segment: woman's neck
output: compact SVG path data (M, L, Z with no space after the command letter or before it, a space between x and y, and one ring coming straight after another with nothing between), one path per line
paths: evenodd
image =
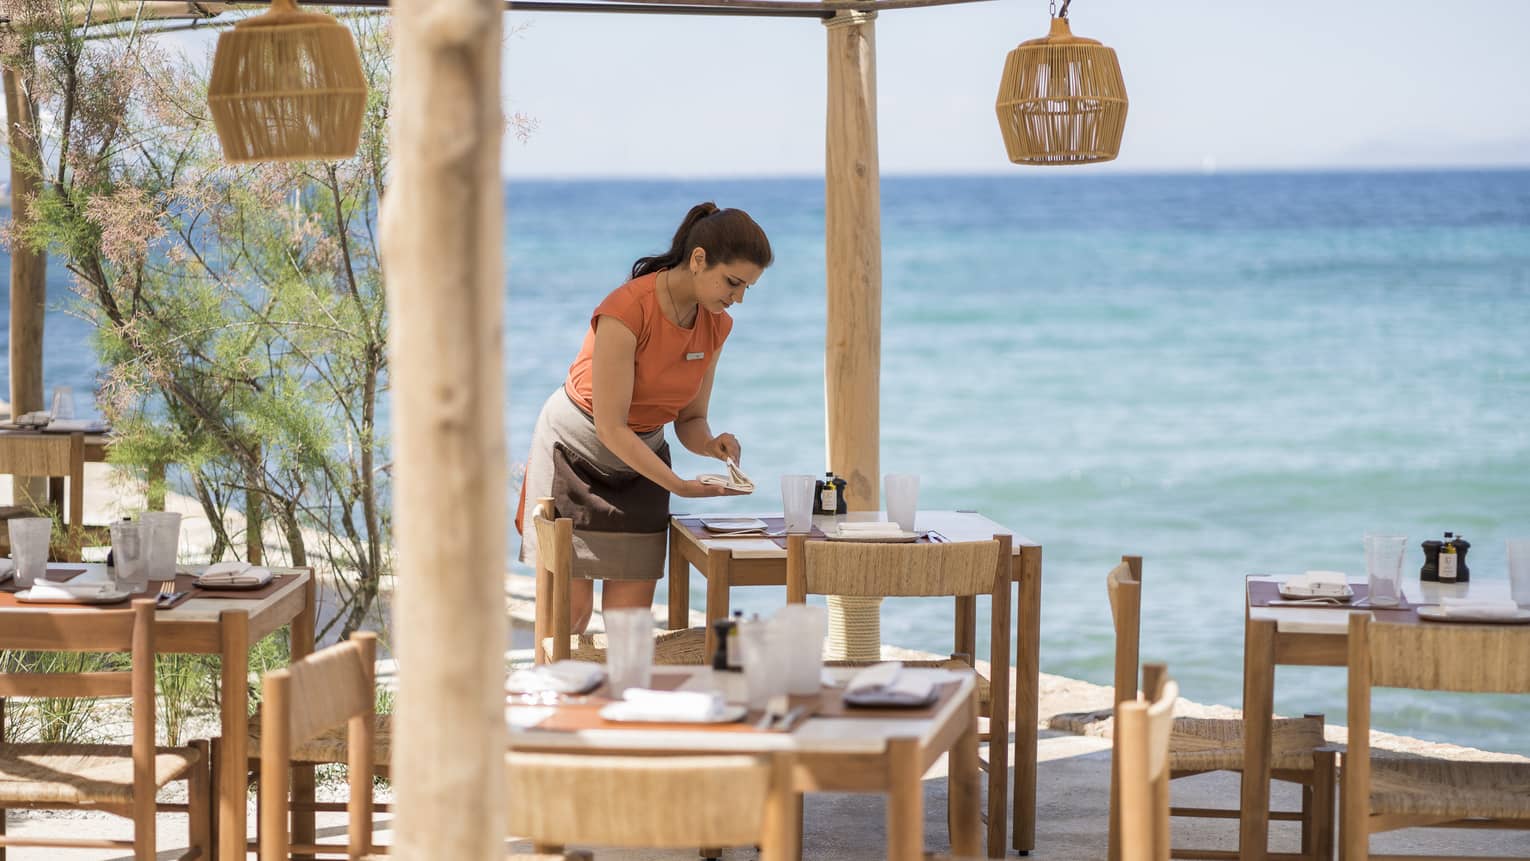
M695 283L689 272L683 269L669 269L661 273L659 277L660 288L666 295L670 301L677 325L686 326L694 319L698 304L695 295Z

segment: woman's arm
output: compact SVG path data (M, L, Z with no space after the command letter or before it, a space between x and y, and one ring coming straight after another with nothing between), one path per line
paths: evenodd
M675 422L676 436L686 448L694 453L722 460L733 459L737 464L741 456L741 447L731 432L713 436L707 420L708 407L716 369L720 356L720 349L714 355L695 398L681 410Z
M592 370L592 385L597 437L607 448L635 471L674 494L687 497L727 495L726 488L680 478L630 428L627 423L633 389L636 335L616 317L602 316L597 321Z

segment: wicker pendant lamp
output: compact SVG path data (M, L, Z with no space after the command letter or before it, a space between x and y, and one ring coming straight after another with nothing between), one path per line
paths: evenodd
M1095 40L1073 36L1066 17L1069 0L1064 0L1061 13L1052 18L1048 36L1023 42L1008 54L995 107L1009 158L1014 163L1036 165L1072 165L1106 161L1116 158L1121 144L1128 103L1120 66L1114 51Z
M291 160L338 160L352 157L357 150L368 91L354 37L348 28L329 15L299 11L294 0L273 0L270 12L244 20L219 37L210 79L208 101L226 160L234 163Z

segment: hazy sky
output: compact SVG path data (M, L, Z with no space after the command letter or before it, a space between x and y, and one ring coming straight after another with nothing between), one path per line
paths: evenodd
M1069 9L1075 34L1098 39L1118 51L1131 103L1120 159L1089 170L1169 170L1432 166L1530 165L1530 1L1486 0L1460 4L1406 0L1343 0L1315 4L1253 0L1076 0ZM821 174L823 165L826 35L815 19L759 19L558 13L510 14L506 61L507 107L533 117L540 125L528 143L507 142L505 168L511 176ZM880 157L883 173L1015 171L1004 155L993 107L1005 54L1021 41L1046 34L1049 18L1046 0L993 0L963 5L883 12L876 22Z

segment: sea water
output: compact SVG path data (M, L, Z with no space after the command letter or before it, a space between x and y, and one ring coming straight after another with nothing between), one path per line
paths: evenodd
M1103 579L1123 553L1144 556L1143 660L1165 660L1188 699L1237 705L1241 699L1243 576L1326 568L1363 576L1362 535L1369 529L1410 536L1405 575L1422 564L1418 542L1452 529L1468 537L1474 579L1504 579L1504 538L1530 536L1530 171L1126 176L1062 171L979 177L884 177L881 184L882 282L881 471L919 473L921 507L975 509L1044 546L1041 669L1108 685L1114 648ZM704 199L749 210L770 235L777 261L731 312L736 325L721 358L708 421L741 439L744 468L762 488L754 498L675 501L675 511L779 511L778 476L824 470L825 257L821 178L736 180L513 182L507 186L507 422L512 462L523 461L537 411L576 355L595 304L625 279L635 258L662 251L687 207ZM1530 755L1525 698L1384 691L1375 700L1377 728ZM951 649L948 601L887 601L882 612L884 641L943 653ZM1278 674L1276 706L1285 715L1317 711L1343 722L1344 670L1288 668ZM54 309L48 318L47 381L90 391L95 367L85 326ZM734 607L765 612L784 601L782 589L735 589ZM717 469L671 441L682 476ZM54 262L50 301L60 308L68 292ZM692 607L703 606L703 583L694 577Z

